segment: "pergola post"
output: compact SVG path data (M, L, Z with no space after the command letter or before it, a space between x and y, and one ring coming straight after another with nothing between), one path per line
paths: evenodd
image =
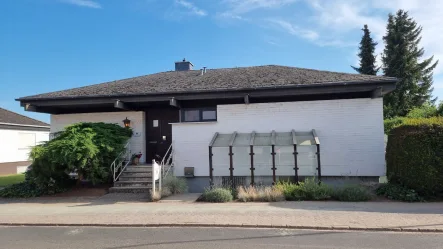
M211 190L214 184L213 179L213 159L212 146L209 146L209 172L210 184L210 188Z
M321 176L322 178L321 171L321 166L320 149L320 142L315 130L313 128L312 132L316 144L317 152L316 151L317 159L317 167L319 183L321 183Z
M318 178L320 183L321 181L321 176L322 178L321 171L321 165L320 150L320 144L318 144L316 145L317 149L317 153L316 151L317 157L318 168L317 166L318 173Z
M213 155L212 148L215 141L218 135L218 132L216 132L209 145L209 170L210 184L210 188L212 189L214 184L213 175Z
M234 170L233 163L233 154L234 156L233 149L232 151L234 141L237 134L237 132L234 132L231 137L229 144L229 152L230 166L229 171L230 169L230 177L231 187L233 190L235 186L234 182L234 178L233 171Z
M255 183L254 178L254 169L255 171L254 164L254 152L253 147L255 136L255 132L253 132L251 133L250 142L250 159L251 181L251 186L254 186Z
M276 135L276 134L274 130L273 129L271 136L271 149L272 149L271 153L272 157L272 161L273 181L273 185L277 184L276 183L276 176L275 153L276 155L275 151Z
M295 132L294 130L291 131L292 135L293 146L294 152L293 151L294 159L294 167L295 177L295 181L298 185L299 180L298 171L299 170L298 165L297 157L298 155L297 148L297 144Z

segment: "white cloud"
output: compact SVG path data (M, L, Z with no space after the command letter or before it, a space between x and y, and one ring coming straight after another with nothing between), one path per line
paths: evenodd
M285 31L292 35L296 35L312 41L314 41L318 40L319 36L315 31L302 29L297 26L294 25L289 22L283 20L277 19L268 19L268 23L269 22L278 26Z
M319 46L331 46L342 47L355 46L355 43L348 42L337 39L333 37L324 37L320 35L317 31L311 29L301 28L293 23L280 19L267 19L268 22L275 27L292 35L297 36L314 43Z
M270 36L267 35L263 37L263 40L264 42L273 46L281 46L281 41L278 37Z
M217 17L221 18L225 18L239 20L245 20L247 19L239 15L229 12L222 12L224 13L219 13L218 12Z
M278 46L280 45L276 42L271 40L265 40L265 42L271 45Z
M349 52L349 62L354 64L356 57L356 50L362 34L361 30L364 24L368 25L374 39L379 44L376 49L378 65L381 65L381 53L384 46L382 38L385 34L388 13L394 13L400 9L406 10L417 23L423 27L421 45L425 50L424 58L428 58L433 55L435 60L439 60L439 64L434 71L435 87L440 93L443 88L443 34L443 0L297 0L222 0L225 10L221 12L220 16L230 17L231 21L240 20L246 17L250 19L250 23L263 27L278 30L299 37L319 46L352 47ZM276 9L285 11L276 13Z
M374 14L366 2L355 0L338 0L334 1L316 0L311 1L307 0L306 2L312 7L313 12L311 18L319 29L326 29L331 30L336 33L342 35L350 31L355 31L361 29L365 23L370 27L371 31L377 35L376 39L381 39L384 31L387 18L385 15L379 16Z
M196 15L199 16L206 16L207 14L207 12L205 10L201 9L196 6L191 2L183 0L175 0L175 3L180 6L188 10L190 14Z
M98 9L103 7L98 3L94 1L90 0L59 0L62 2L69 4L80 6L83 7L94 8Z
M243 19L242 15L255 10L260 9L272 9L272 8L276 9L295 2L299 0L223 0L222 3L228 6L228 10L218 15L224 17L233 17L239 19Z
M346 39L350 32L354 32L365 24L368 24L375 40L380 44L377 48L376 53L381 54L383 47L383 43L382 38L386 31L387 13L394 13L399 9L403 9L409 11L410 15L417 23L423 27L421 44L425 49L425 59L433 54L435 59L440 59L441 61L434 72L436 74L443 74L443 46L441 42L443 39L443 14L443 1L435 0L429 0L425 1L419 0L368 0L364 2L355 0L339 0L335 1L321 0L306 1L314 9L314 14L312 17L319 29L333 29L341 39ZM379 55L378 60L380 65L381 55Z

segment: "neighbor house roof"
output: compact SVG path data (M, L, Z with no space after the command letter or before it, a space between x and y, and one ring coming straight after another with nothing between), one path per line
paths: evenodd
M20 101L27 100L66 99L123 96L180 93L189 93L223 91L227 91L284 88L288 88L307 85L327 85L342 84L375 83L396 82L397 78L378 76L344 73L325 71L284 66L269 65L267 66L260 66L217 69L209 69L203 76L199 70L162 72L148 75L114 81L82 87L30 96L19 98Z
M44 122L27 117L11 111L1 108L0 109L0 124L14 125L23 126L38 126L49 127L50 125Z

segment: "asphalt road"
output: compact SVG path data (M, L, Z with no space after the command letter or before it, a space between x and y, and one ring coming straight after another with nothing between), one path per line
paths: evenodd
M419 248L434 249L443 249L443 234L399 233L359 232L322 231L300 230L270 229L199 228L106 228L84 227L0 227L0 248L16 249L31 248L35 249L68 248L77 248L124 249L153 248L175 248L186 249L209 248L214 249L235 248L260 249L278 248L341 249L368 248L381 249L415 249Z

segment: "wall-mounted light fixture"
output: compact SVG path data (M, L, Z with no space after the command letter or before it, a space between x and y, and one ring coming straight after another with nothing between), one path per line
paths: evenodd
M131 122L127 117L123 120L124 126L124 127L129 128L130 126L130 122Z

